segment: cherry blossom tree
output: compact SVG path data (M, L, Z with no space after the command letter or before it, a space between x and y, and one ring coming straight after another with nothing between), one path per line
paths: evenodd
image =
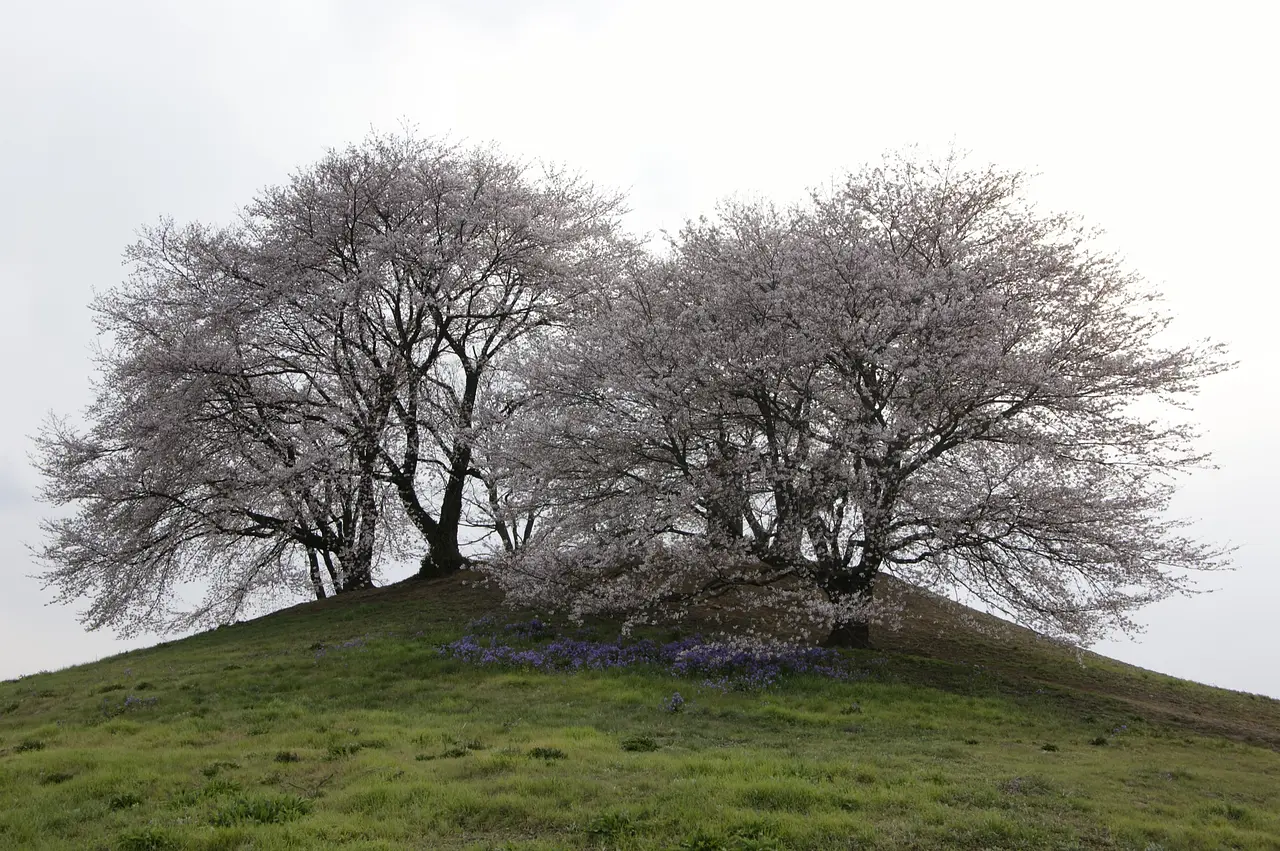
M113 342L101 353L99 392L84 432L53 418L40 435L38 462L46 478L45 498L77 510L46 523L47 543L41 554L52 567L46 577L67 598L92 597L86 620L92 627L111 625L121 630L180 628L233 619L262 597L272 599L308 587L316 597L372 586L375 539L388 495L361 450L361 425L368 413L323 362L299 360L274 334L286 316L249 301L242 290L227 287L220 270L227 249L198 227L179 232L167 223L145 235L129 254L134 266L129 282L96 300L100 328ZM205 600L187 612L175 607L180 587L191 582L206 586Z
M483 479L473 449L483 425L495 418L485 396L501 380L503 360L516 356L527 339L565 320L577 298L604 285L619 257L631 250L617 229L621 198L603 193L578 177L555 168L534 169L488 148L465 149L406 136L374 137L361 147L332 155L285 186L265 194L250 210L245 234L263 261L254 271L233 264L226 271L243 285L299 305L308 322L328 323L318 341L340 340L337 373L362 400L377 400L361 438L381 477L396 489L404 515L428 543L421 575L444 575L465 565L458 532L468 519L484 522L485 516L463 517Z
M639 619L750 585L762 590L750 599L802 601L831 625L832 644L866 645L875 576L886 572L939 592L969 595L1048 634L1086 642L1111 629L1131 629L1134 608L1191 589L1187 572L1225 567L1225 553L1185 537L1183 523L1165 516L1175 477L1206 462L1184 417L1161 414L1160 405L1186 405L1202 379L1227 368L1217 345L1169 346L1157 295L1115 259L1091 248L1091 234L1071 217L1040 214L1025 199L1021 174L899 157L856 174L794 210L740 203L684 228L665 259L634 269L584 328L546 348L525 379L539 409L510 453L512 476L533 482L547 518L521 553L496 559L492 573L521 599L567 605L576 612L617 611Z
M413 529L425 544L422 575L444 574L465 566L459 531L469 523L492 528L496 480L484 472L473 448L494 416L489 396L504 406L502 364L540 334L564 322L578 297L602 286L630 247L617 231L621 200L556 167L535 168L486 147L469 148L404 134L372 135L360 145L334 152L253 200L235 225L223 228L165 223L145 233L128 255L134 273L95 304L108 344L102 357L99 393L83 432L54 419L39 440L47 499L72 511L46 525L46 578L66 598L93 597L87 619L91 626L178 622L166 606L184 581L212 583L212 598L181 622L225 618L256 594L306 583L317 594L350 590L371 585L378 551L406 546L404 529Z

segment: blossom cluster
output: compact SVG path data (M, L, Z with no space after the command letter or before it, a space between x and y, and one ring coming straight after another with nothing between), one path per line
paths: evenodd
M698 636L662 643L649 639L602 641L554 634L545 624L536 620L521 624L512 624L486 632L469 634L440 648L441 655L477 665L529 668L544 671L606 670L639 667L658 668L678 677L704 677L704 685L730 690L756 690L771 687L785 674L812 674L845 681L863 676L838 651L792 644L712 640ZM542 637L546 640L529 646L516 645L512 638ZM484 628L495 626L490 621L472 624Z

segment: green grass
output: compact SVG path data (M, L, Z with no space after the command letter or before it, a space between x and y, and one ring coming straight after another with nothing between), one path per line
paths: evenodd
M795 677L764 693L723 692L653 672L558 674L473 668L439 656L435 647L464 633L466 622L496 606L491 594L448 580L402 585L290 609L261 619L72 669L0 683L0 848L35 849L681 849L1280 849L1280 702L1176 680L1087 654L1080 657L1022 631L899 588L915 617L902 630L875 634L876 650L851 654L868 677L850 684ZM677 714L662 705L677 690L689 701Z

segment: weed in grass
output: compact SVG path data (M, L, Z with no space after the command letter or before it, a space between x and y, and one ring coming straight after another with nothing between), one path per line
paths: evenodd
M238 763L231 761L216 761L200 769L205 777L212 778L216 776L224 770L235 770L241 767Z
M236 798L228 805L220 809L210 817L210 824L221 827L230 827L245 824L280 824L295 820L309 813L312 806L308 800L295 795L286 796L248 796Z
M204 838L204 842L199 847L200 851L247 851L256 847L251 835L245 828L214 828L212 832Z
M148 827L123 834L117 839L116 848L120 851L175 851L181 847L181 843L162 829Z
M879 775L873 770L864 767L856 769L852 775L853 779L859 784L868 785L878 783L880 779Z
M108 808L113 811L127 810L142 804L143 800L139 795L131 792L119 793L110 797L107 802Z
M644 735L628 737L621 742L621 749L625 751L634 752L649 752L658 750L659 746L657 742L653 737Z
M336 744L330 745L327 749L326 759L332 761L342 759L348 757L353 756L361 750L362 746L358 743L347 743L343 744Z
M299 762L301 758L296 752L288 751L279 751L274 757L274 761L280 763L290 763Z
M1251 812L1248 808L1230 803L1215 803L1205 809L1206 816L1215 817L1220 817L1232 822L1243 825L1249 825L1253 821Z
M302 793L307 799L315 799L320 797L325 786L337 776L337 772L334 772L321 779L313 784L306 786L290 783L286 784Z
M594 842L614 844L638 835L638 828L633 817L629 813L615 812L608 812L593 818L588 824L586 830L587 834Z
M1099 736L1090 740L1089 744L1095 746L1105 746L1109 744L1108 739L1104 736Z
M75 774L64 772L51 772L49 773L42 773L39 781L41 785L57 785L68 781L74 778Z
M32 751L38 751L42 750L47 746L44 741L37 739L24 739L12 748L14 753L20 753Z
M528 756L533 759L540 759L548 761L558 760L567 758L567 754L559 748L538 746L533 748L528 751Z
M720 836L699 830L681 841L676 847L682 851L726 851L726 846Z
M780 840L766 834L748 833L735 834L731 839L727 847L733 851L783 851L784 847ZM857 847L852 845L848 847Z
M966 785L962 787L949 789L941 793L937 799L941 804L951 807L965 807L984 810L988 810L1000 807L1003 803L998 792L990 787L975 785Z
M771 782L754 786L743 791L740 797L742 804L753 809L804 814L812 810L817 803L818 797L812 788L793 783Z
M1045 779L1035 776L1015 776L1001 784L1001 790L1010 795L1046 795L1052 793L1053 787Z
M784 847L779 840L766 834L752 832L736 833L726 836L699 830L682 840L676 847L682 851L781 851Z
M237 794L241 791L242 787L239 783L226 779L218 778L212 780L201 789L199 793L202 797L213 797Z
M414 758L418 761L427 761L437 759L449 759L465 757L474 751L484 750L485 746L478 740L473 739L459 743L451 739L445 739L454 743L439 754L419 754Z
M1057 745L1052 743L1046 743L1041 746L1041 750L1047 752L1057 752L1059 749Z

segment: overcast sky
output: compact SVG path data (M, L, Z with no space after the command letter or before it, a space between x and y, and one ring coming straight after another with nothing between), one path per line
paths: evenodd
M92 294L122 279L121 254L137 228L162 216L224 223L261 188L336 147L407 120L425 134L499 143L510 153L565 162L601 183L628 191L636 231L672 230L732 192L786 199L902 144L967 147L977 159L1040 172L1032 191L1044 208L1078 212L1166 295L1179 338L1225 340L1241 367L1210 382L1195 408L1219 467L1188 478L1175 507L1204 539L1238 545L1236 572L1203 577L1214 593L1152 606L1140 619L1150 627L1138 643L1120 639L1094 648L1125 661L1203 682L1280 697L1276 606L1280 601L1274 491L1280 483L1276 261L1278 218L1275 21L1267 3L831 3L567 2L152 2L5 3L0 65L0 523L0 678L71 665L158 639L119 640L79 628L75 607L51 606L25 546L40 540L28 441L48 410L76 415L91 398Z

